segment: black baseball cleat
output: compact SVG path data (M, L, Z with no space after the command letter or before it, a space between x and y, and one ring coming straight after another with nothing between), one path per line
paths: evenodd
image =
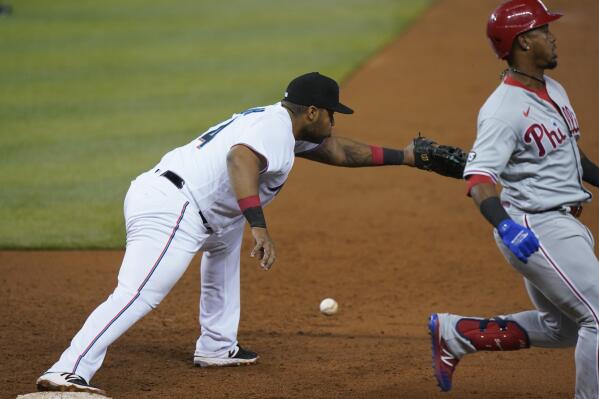
M234 349L230 350L224 357L210 357L194 355L194 365L201 367L221 367L238 366L255 364L259 358L257 353L244 349L237 344Z
M37 379L37 391L44 391L69 392L83 392L106 395L105 391L91 385L82 377L72 373L51 372L47 372Z

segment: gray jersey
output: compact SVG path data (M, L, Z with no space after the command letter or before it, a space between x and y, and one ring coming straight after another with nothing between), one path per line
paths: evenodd
M547 91L534 91L525 87L511 77L506 77L484 104L479 113L477 125L477 137L465 168L464 177L475 174L488 176L503 186L501 197L502 202L528 212L540 212L566 205L572 205L591 200L592 194L582 186L582 170L577 142L580 132L577 119L564 88L555 80L545 76Z
M493 93L479 113L477 138L464 175L485 175L503 184L502 198L509 216L513 221L530 230L538 238L539 250L531 254L526 263L522 262L504 242L503 238L494 230L496 242L501 252L511 265L524 276L528 293L536 309L492 318L514 323L526 332L526 340L532 347L576 347L576 399L599 398L599 328L599 263L594 250L595 242L590 230L572 214L570 205L591 200L591 195L581 184L582 171L577 143L579 128L576 118L564 89L556 81L546 78L546 91L532 91L507 78ZM476 318L445 314L432 318L429 327L434 338L433 345L435 368L453 367L464 355L482 350L505 350L499 337L487 346L468 338L459 326L462 321ZM508 335L517 345L523 342L510 326ZM480 331L486 329L481 318ZM445 375L436 371L439 380Z

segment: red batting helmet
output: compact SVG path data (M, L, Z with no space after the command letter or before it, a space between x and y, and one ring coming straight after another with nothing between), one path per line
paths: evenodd
M520 34L547 24L560 18L563 14L549 12L546 6L539 0L510 0L496 8L489 18L487 26L487 35L495 52L499 58L506 59L510 53L514 39Z

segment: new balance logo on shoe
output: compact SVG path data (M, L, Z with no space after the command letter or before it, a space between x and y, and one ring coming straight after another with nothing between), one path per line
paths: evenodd
M447 320L447 314L435 314L435 313L430 316L428 325L429 333L431 337L432 355L432 359L434 374L438 384L442 391L446 392L452 389L452 379L454 371L460 360L460 359L451 352L441 334L441 330L440 325Z
M455 366L454 365L454 363L453 363L456 359L454 355L450 353L447 349L443 348L442 350L443 354L441 356L441 361L451 367Z

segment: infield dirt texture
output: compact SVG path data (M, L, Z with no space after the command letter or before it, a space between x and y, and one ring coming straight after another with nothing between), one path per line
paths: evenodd
M427 316L434 311L489 316L532 308L519 275L502 259L491 237L491 230L465 194L465 183L406 168L387 168L356 170L338 169L298 160L288 183L278 199L266 211L279 257L273 270L263 273L249 255L249 240L246 236L242 259L242 317L238 340L261 355L260 365L251 367L204 370L192 366L192 355L197 334L198 270L196 259L165 301L110 348L104 366L92 381L116 398L442 398L479 399L533 398L554 399L574 396L574 349L553 350L535 349L504 353L482 353L464 359L456 373L452 393L440 394L431 373L430 347L426 324ZM469 149L475 137L475 120L479 108L498 82L503 66L493 55L484 35L485 21L497 0L439 0L405 33L342 83L342 100L357 111L352 117L339 117L335 132L368 142L401 147L418 132ZM113 290L122 255L121 251L89 252L0 252L0 328L0 391L5 398L33 391L36 377L56 359L90 312ZM560 66L550 74L565 84L582 126L581 146L593 161L599 162L599 75L599 3L595 0L547 0L549 7L567 15L551 27L556 36ZM587 206L581 220L599 235L599 203ZM331 296L339 302L340 312L328 318L317 312L320 299Z

